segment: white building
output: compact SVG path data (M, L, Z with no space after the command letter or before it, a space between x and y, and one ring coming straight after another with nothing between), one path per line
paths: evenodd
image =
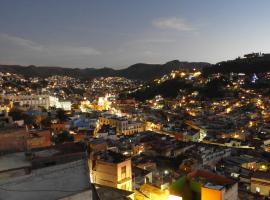
M58 101L56 104L56 108L60 108L64 110L71 110L71 103L72 102L68 101L64 100L66 101Z
M5 99L9 100L14 103L18 103L22 106L24 105L28 105L34 107L43 107L47 109L48 109L51 107L61 108L65 110L71 110L71 102L69 101L59 101L59 98L53 96L47 95L3 95L2 98Z

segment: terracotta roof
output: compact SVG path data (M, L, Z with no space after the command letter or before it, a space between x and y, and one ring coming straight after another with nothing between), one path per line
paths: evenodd
M235 182L234 180L224 177L208 171L198 170L197 170L188 174L187 177L189 179L197 179L201 182L207 183L205 182L211 182L213 184L225 186L229 185L233 185Z
M269 181L270 179L270 173L268 172L263 172L257 171L253 173L252 178L255 178L267 180Z

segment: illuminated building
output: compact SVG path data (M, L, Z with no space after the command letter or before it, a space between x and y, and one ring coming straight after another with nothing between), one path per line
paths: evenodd
M146 123L146 128L144 129L149 130L151 131L154 130L160 131L162 128L162 124L160 123L156 123L148 121Z
M207 200L211 199L220 200L237 200L238 198L238 183L232 180L222 176L217 175L213 173L205 171L199 171L199 170L189 174L188 177L194 180L199 182L202 185L201 190L201 200Z
M21 106L26 105L34 107L43 107L47 109L51 108L49 107L53 107L60 108L66 110L71 110L71 102L69 101L60 101L59 98L53 96L47 95L6 95L2 98L9 100L14 103L18 102Z
M270 178L269 173L261 172L255 172L251 178L251 182L250 186L251 190L252 193L256 193L261 195L266 196L268 197L270 194Z
M102 125L109 125L112 127L116 127L116 131L118 135L131 135L135 133L141 132L145 130L145 127L143 123L130 121L127 119L123 117L118 117L114 115L105 115L99 118L99 124Z
M111 106L111 102L109 100L110 94L106 94L105 97L99 97L98 100L98 107L99 105L102 109L103 110L109 110L110 106Z
M238 183L233 180L207 171L198 170L190 173L186 176L182 177L171 185L170 190L171 193L181 196L185 199L191 199L212 200L210 199L217 200L238 200Z
M56 101L56 108L60 108L64 110L68 110L67 111L71 110L71 102L66 100L60 101L59 99L57 103Z
M91 176L91 181L98 184L116 188L124 190L131 191L132 189L132 176L131 163L131 159L129 159L120 154L110 151L106 151L108 152L100 152L90 156L89 164Z
M163 190L155 186L148 184L144 184L140 187L139 191L135 191L135 196L137 200L173 200L182 200L182 197L174 195L169 194L169 191L167 190Z
M96 198L93 196L94 197L93 200L97 199L104 200L110 200L117 199L122 200L126 199L130 200L134 200L134 192L125 190L123 190L115 188L102 185L98 184L93 184L98 195L98 198ZM84 197L82 198L78 198L78 200L85 200L86 198ZM65 199L68 200L72 200L70 199Z
M183 133L183 140L186 141L191 141L196 142L200 141L200 132L195 130L189 130Z

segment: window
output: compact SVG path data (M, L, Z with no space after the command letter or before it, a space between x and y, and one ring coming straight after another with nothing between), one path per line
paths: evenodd
M122 166L124 167L121 167L121 177L122 179L126 178L126 166Z
M123 184L121 188L121 189L126 190L126 184Z
M260 193L260 187L256 187L256 193Z

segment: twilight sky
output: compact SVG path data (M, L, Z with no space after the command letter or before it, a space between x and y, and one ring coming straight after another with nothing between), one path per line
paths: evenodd
M270 0L139 0L0 0L0 64L38 65L75 67L124 67L138 62L157 63L163 63L175 59L183 61L204 61L214 63L220 61L234 58L240 55L254 51L270 52Z

